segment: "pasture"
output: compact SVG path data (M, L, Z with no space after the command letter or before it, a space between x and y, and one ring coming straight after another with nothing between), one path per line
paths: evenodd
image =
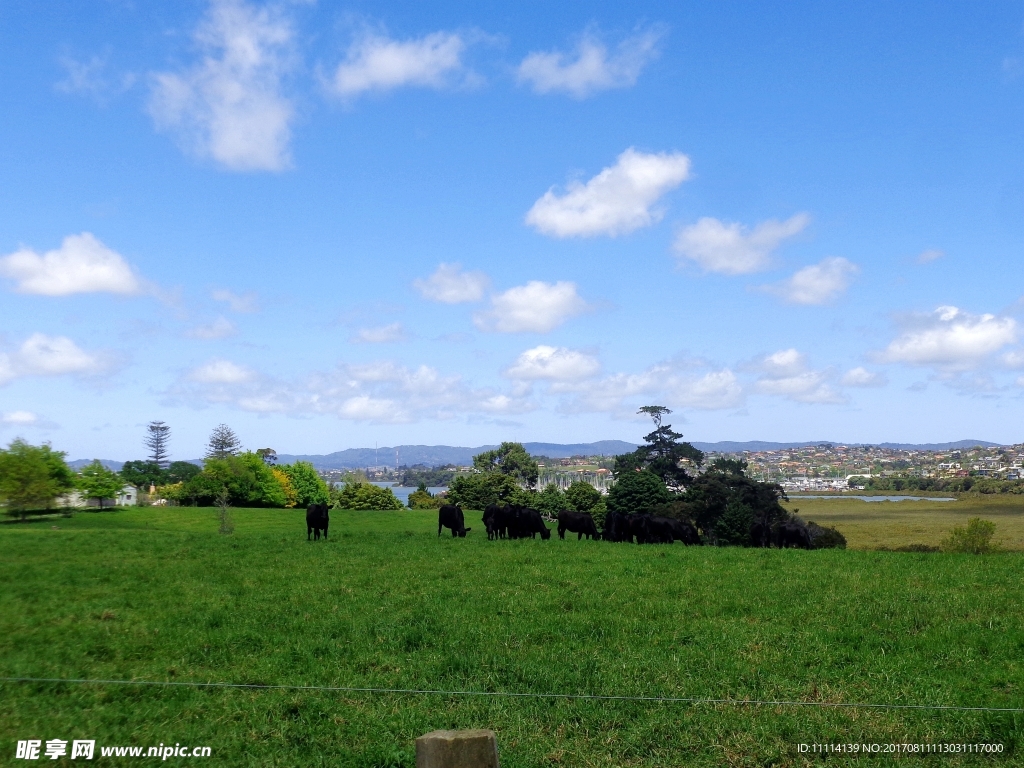
M467 513L468 538L436 537L436 512L331 512L330 540L307 543L303 510L233 510L235 534L219 536L216 510L148 508L0 525L4 586L0 593L0 672L1 676L194 681L418 689L1013 707L1024 706L1024 556L1014 553L983 557L882 552L722 549L549 540L487 541L478 513ZM307 691L130 687L4 682L0 687L0 751L13 757L15 739L90 738L101 744L187 744L212 746L211 765L412 766L412 738L433 728L490 727L497 730L503 766L797 766L821 761L796 751L798 742L999 742L1007 751L999 758L974 755L842 760L843 765L1020 763L1024 716L1010 713L639 702ZM801 514L826 524L832 522L800 499Z
M793 495L783 506L790 512L798 509L801 518L839 529L847 539L849 548L862 549L894 548L916 544L938 546L954 526L964 526L972 516L990 520L996 524L995 540L1004 549L1024 551L1024 497L1010 494L996 495L964 494L955 501L897 501L865 502L853 495L836 496L831 498L810 498Z

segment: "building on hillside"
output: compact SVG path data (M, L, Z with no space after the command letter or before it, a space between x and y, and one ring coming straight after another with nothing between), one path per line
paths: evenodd
M62 507L73 508L131 506L137 505L139 493L135 485L125 484L115 499L105 499L101 500L96 498L84 498L80 491L75 490L58 498L58 504Z

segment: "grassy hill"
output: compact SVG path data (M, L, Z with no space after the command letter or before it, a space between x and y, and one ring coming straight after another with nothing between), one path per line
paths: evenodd
M438 538L431 512L332 513L330 541L307 544L302 511L234 510L235 534L221 536L214 509L148 509L95 513L0 527L5 586L0 592L0 676L189 681L473 691L1020 707L1024 680L1024 555L982 557L855 551L794 551L638 546L569 540L487 542L474 513L467 539ZM0 683L1 749L13 756L15 739L88 738L107 745L177 743L212 747L212 765L412 766L412 739L434 728L491 727L498 732L502 766L636 766L805 765L796 745L802 742L998 742L1018 751L1024 722L1018 713L702 704L293 690L167 688L45 683ZM943 765L990 764L990 757L937 757Z

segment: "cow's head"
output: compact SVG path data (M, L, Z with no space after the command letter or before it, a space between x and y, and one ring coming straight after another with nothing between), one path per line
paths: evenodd
M467 533L472 529L463 527L457 530L456 533L458 537L463 538L465 537Z
M542 525L541 531L540 532L542 540L546 540L550 539L551 533L550 529L546 525Z

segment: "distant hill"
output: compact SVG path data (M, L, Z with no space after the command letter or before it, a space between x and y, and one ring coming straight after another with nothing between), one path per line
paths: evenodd
M470 465L474 455L499 447L495 445L472 447L403 445L389 447L348 449L324 455L301 455L279 454L278 463L291 463L297 460L309 462L319 469L348 469L371 466L396 466L396 459L399 464L408 466L419 464L430 466L442 466L448 464L463 466ZM632 451L636 448L635 444L617 440L606 440L592 443L576 444L563 444L528 442L523 445L531 455L555 458L565 458L575 455L614 455Z
M278 463L292 463L298 460L309 462L319 469L352 469L373 466L396 466L396 450L399 464L409 466L419 464L433 467L451 464L462 466L471 465L473 455L498 447L494 445L471 447L408 445L374 448L354 448L323 455L318 454L306 455L279 454ZM962 440L953 442L920 444L900 443L860 444L826 440L795 442L748 441L692 442L695 447L705 452L724 453L738 453L801 448L823 444L855 446L868 445L897 450L926 450L930 451L985 447L997 447L1001 444L980 440ZM604 440L590 443L566 444L528 442L523 445L531 455L553 458L566 458L576 455L599 455L612 456L633 451L638 445L620 440ZM119 461L102 459L101 464L118 472L124 464ZM69 466L77 470L89 463L92 459L80 459L68 462ZM191 463L202 465L201 459L190 459Z

